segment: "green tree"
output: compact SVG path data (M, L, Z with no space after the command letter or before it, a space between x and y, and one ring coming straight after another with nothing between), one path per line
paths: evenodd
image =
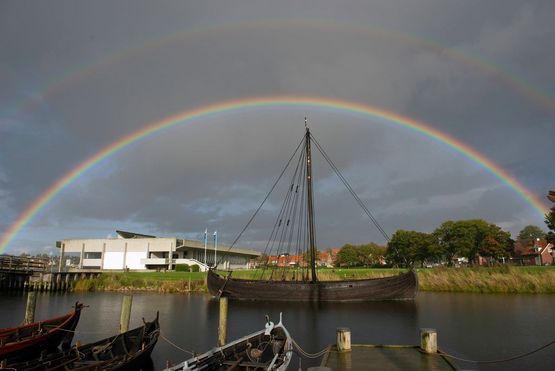
M502 231L500 227L480 219L471 219L473 220L450 221L445 222L439 227L434 232L443 251L448 264L452 265L452 261L455 256L466 257L471 263L478 254L490 257L499 257L511 255L512 247L512 241L508 232Z
M336 264L339 266L369 266L379 264L381 256L384 256L386 252L386 248L374 243L367 243L369 244L357 245L345 244L339 251L336 258Z
M477 238L477 229L480 229L477 224L483 224L472 221L446 221L432 233L437 237L440 246L449 265L451 265L454 257L458 256L465 257L471 256L469 261L473 259L477 252L478 247Z
M336 264L339 266L356 266L358 261L358 255L355 246L350 244L345 244L339 251L336 258Z
M546 235L546 234L540 227L533 225L529 225L525 227L519 232L519 233L517 237L518 240L534 240L537 238L544 239Z
M550 243L555 243L555 206L551 208L549 213L545 214L545 222L549 230L545 238Z
M421 266L427 260L436 260L441 254L435 235L414 231L399 230L394 233L389 242L386 257L388 261L396 265L403 265L409 267L413 267L416 262L420 262Z
M495 258L507 257L512 255L513 251L513 245L514 241L512 240L509 232L506 232L496 225L490 224L487 232L481 243L478 251L481 256Z
M380 263L380 258L386 255L386 247L373 243L369 243L362 245L358 246L359 261L365 266L376 265Z

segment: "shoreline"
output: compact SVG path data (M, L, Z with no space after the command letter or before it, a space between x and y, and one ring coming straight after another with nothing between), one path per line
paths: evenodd
M428 292L474 293L495 294L555 294L555 267L522 267L500 266L502 267L428 268L417 269L419 284L419 291ZM102 274L99 278L82 280L74 283L72 292L102 291L178 293L207 292L206 281L206 274L198 272L111 272ZM397 274L404 269L370 268L331 268L319 270L320 280L333 280L379 278ZM252 278L260 274L259 270L234 271L233 277L240 278Z

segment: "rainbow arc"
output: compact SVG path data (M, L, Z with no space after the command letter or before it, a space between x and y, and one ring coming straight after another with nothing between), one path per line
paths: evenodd
M422 122L379 108L359 103L330 98L307 96L275 96L273 97L257 97L225 101L207 105L175 114L149 124L141 129L122 137L99 151L82 162L52 184L49 188L44 191L28 206L10 226L0 238L0 253L4 251L15 238L32 220L40 211L76 179L82 176L92 167L127 147L160 131L180 125L190 124L196 120L219 114L227 114L243 110L250 110L260 108L280 108L287 109L296 108L332 110L344 114L356 114L369 119L369 123L374 123L376 119L383 120L387 123L413 131L449 147L486 170L508 186L542 216L546 213L547 208L538 197L531 192L507 171L470 146L455 138Z

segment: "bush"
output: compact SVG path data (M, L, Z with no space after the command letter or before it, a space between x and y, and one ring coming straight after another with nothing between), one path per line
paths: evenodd
M199 266L195 264L196 265L193 265L189 268L191 268L191 272L199 272L200 270Z
M175 271L178 272L189 272L190 270L190 266L187 264L177 264L175 268Z

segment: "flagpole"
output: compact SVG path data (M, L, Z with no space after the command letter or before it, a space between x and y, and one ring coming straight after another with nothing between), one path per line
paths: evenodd
M214 241L214 248L215 252L214 259L214 267L218 266L217 265L217 231L215 231L213 235Z
M207 229L205 229L204 238L204 263L207 267Z

